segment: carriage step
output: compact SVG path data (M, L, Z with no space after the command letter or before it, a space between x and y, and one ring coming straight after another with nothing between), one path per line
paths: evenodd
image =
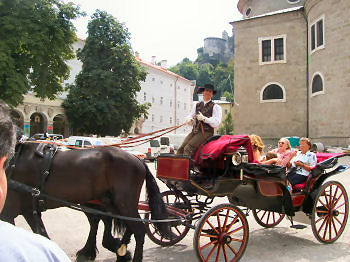
M307 227L306 225L298 224L294 224L296 225L292 225L289 227L296 229L303 229Z

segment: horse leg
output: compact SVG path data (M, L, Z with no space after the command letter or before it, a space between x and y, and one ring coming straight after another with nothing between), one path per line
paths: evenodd
M121 245L120 246L117 250L117 262L122 262L131 260L131 254L128 250L127 252L127 246L130 242L132 233L127 226L125 232L121 241Z
M32 209L29 210L21 212L26 221L29 225L31 227L32 231L45 237L49 239L50 239L48 235L44 224L41 218L41 214L33 214L33 213Z
M98 229L98 225L101 217L100 216L88 213L85 213L88 219L90 226L90 230L88 238L84 247L76 253L76 261L80 261L93 260L96 258L97 251L96 242L96 237Z
M111 217L103 216L101 217L104 224L104 231L102 243L102 246L112 252L115 253L118 248L119 248L121 244L119 238L115 238L113 237L111 232L112 230L112 219Z

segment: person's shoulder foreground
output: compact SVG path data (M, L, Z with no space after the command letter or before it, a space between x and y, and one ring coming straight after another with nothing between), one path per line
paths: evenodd
M65 253L52 241L42 236L25 230L19 227L14 226L6 222L0 221L0 261L13 261L30 262L34 261L47 262L62 262L71 261Z

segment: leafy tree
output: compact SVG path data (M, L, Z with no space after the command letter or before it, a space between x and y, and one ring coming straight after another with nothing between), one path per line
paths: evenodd
M169 70L177 74L182 76L187 79L192 80L196 80L198 77L198 66L191 61L187 58L184 58L182 62L177 64L176 66L170 68Z
M220 135L233 135L234 126L233 125L233 120L231 112L230 111L223 122L223 125L220 127L218 131Z
M233 97L233 96L232 92L225 91L221 96L224 97L226 97L226 100L232 103L234 102Z
M206 63L208 64L205 64L201 65L199 69L199 73L197 81L198 86L203 86L208 83L212 83L212 77L214 69L214 67L210 64Z
M88 36L84 48L78 51L78 58L83 62L82 70L77 76L75 80L75 85L70 86L70 91L68 96L63 105L69 121L75 132L82 133L90 133L101 135L112 135L117 136L123 131L128 132L134 120L142 116L147 117L148 104L143 105L139 105L136 99L136 93L141 90L140 81L144 81L146 77L146 73L135 59L133 55L129 41L130 38L128 30L112 16L103 11L97 10L88 24Z
M0 0L0 86L0 99L2 99L11 106L16 106L23 101L23 97L29 90L33 91L35 95L43 99L45 98L54 99L57 93L63 91L63 81L69 77L69 68L64 61L74 58L72 44L76 41L75 30L71 20L83 14L79 9L71 3L65 4L59 0Z

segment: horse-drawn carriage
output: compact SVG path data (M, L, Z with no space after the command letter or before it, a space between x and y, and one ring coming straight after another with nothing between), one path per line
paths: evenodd
M315 236L321 243L331 243L337 240L344 230L348 215L348 198L345 188L341 183L334 181L324 182L327 178L345 170L347 166L337 164L338 158L344 155L328 155L322 159L329 158L318 163L304 184L295 185L292 195L286 187L286 172L285 168L272 165L263 165L254 163L250 141L248 136L222 136L213 138L199 149L193 159L183 156L166 155L158 158L157 163L157 177L165 183L170 190L162 193L163 198L168 206L168 210L173 218L182 218L186 222L173 222L171 225L176 237L169 240L162 237L151 223L147 224L147 234L153 242L163 246L170 246L182 240L191 228L195 230L193 245L199 261L238 261L244 253L249 239L249 229L246 216L251 209L256 221L263 227L273 227L279 224L286 214L293 225L293 219L297 213L304 213L309 219ZM210 207L216 197L227 197L229 202ZM244 207L244 213L240 207Z
M243 254L248 243L249 231L246 215L251 210L257 222L264 227L274 227L287 215L293 223L293 219L297 213L304 213L309 217L314 235L320 242L331 243L338 239L344 230L348 215L348 197L344 186L335 181L325 182L327 178L345 170L347 166L336 164L340 155L336 155L317 164L305 184L296 185L292 194L287 190L285 169L277 166L254 164L251 144L248 136L219 136L212 138L199 148L194 159L185 156L163 155L157 159L157 177L165 183L169 190L160 194L156 183L146 164L127 152L115 147L97 147L84 150L80 149L61 151L48 142L44 146L33 143L19 143L16 148L16 153L7 172L9 187L8 197L1 218L13 223L16 216L23 215L33 231L48 236L40 215L45 209L69 206L85 212L90 222L90 233L84 248L77 254L93 261L96 256L96 231L101 218L105 224L103 246L114 252L117 250L118 259L125 257L125 245L129 243L131 235L134 234L136 243L133 262L142 261L143 246L145 231L154 243L164 246L170 246L182 240L191 228L195 230L193 242L198 259L202 261L238 261ZM125 219L124 235L121 240L111 236L112 218ZM142 185L145 180L149 199L148 204L139 202ZM228 197L228 203L210 207L216 197ZM102 213L83 207L95 199ZM140 219L139 213L141 209L146 210L145 220ZM246 208L244 213L240 207Z

